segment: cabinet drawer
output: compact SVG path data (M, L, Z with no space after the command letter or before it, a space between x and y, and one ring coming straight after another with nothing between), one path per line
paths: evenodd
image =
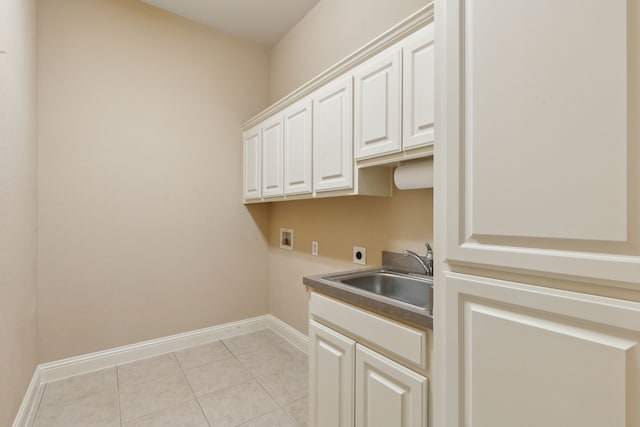
M316 293L312 291L309 307L311 317L318 321L329 325L370 343L403 360L423 369L427 368L427 345L426 332L355 307Z

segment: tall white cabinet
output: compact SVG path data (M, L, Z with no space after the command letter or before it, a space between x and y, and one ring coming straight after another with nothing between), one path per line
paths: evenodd
M436 43L436 170L436 276L434 318L436 361L435 392L435 424L445 426L640 426L640 306L640 272L640 84L640 5L637 1L611 0L605 7L593 0L562 0L483 2L475 0L445 0L436 3Z

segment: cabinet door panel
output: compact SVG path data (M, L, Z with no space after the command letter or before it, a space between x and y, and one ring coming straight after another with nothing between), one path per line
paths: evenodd
M435 86L434 43L433 23L411 36L403 46L403 129L402 136L404 149L413 148L429 144L434 142Z
M311 117L312 106L311 99L307 98L287 110L284 114L284 193L288 195L293 194L297 194L310 193L312 189L312 115Z
M452 361L443 380L448 386L447 400L451 409L448 425L464 425L502 427L521 425L552 427L578 426L585 427L627 427L640 424L640 408L635 404L640 398L640 304L606 298L452 273L445 273L444 291L447 299L446 336L462 338L447 342L447 357Z
M348 338L312 320L309 327L309 334L311 346L309 364L309 418L311 427L346 427L353 426L353 408L354 390L353 386L355 341Z
M262 143L263 147L262 152L262 169L263 197L279 196L283 195L283 123L281 115L278 115L265 122L262 126Z
M261 161L262 163L261 153L260 130L256 127L244 133L243 156L244 157L243 178L244 200L259 199L261 198L262 183L261 178L262 174Z
M387 358L358 344L356 350L356 427L425 427L427 423L427 379Z
M313 95L313 151L314 191L324 191L340 189L348 189L353 187L353 140L352 123L353 113L352 109L353 99L352 78L348 77L319 90Z
M390 51L375 58L372 63L366 65L354 74L354 145L355 155L357 159L400 151L401 147L401 136L400 127L401 105L400 98L402 82L401 77L401 50L396 47Z
M465 262L640 284L640 121L635 118L640 116L640 31L634 23L640 20L640 7L637 1L611 0L605 10L598 10L600 3L594 0L480 2L476 0L448 0L441 15L443 24L438 39L446 48L438 51L438 86L444 90L436 123L443 123L437 134L447 143L436 147L436 157L446 164L446 198L448 238L445 257L454 262Z

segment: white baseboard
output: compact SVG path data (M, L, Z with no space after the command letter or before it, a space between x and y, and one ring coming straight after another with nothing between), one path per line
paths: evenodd
M72 376L86 373L167 353L181 350L189 347L236 336L264 329L271 329L307 355L309 338L271 314L252 318L179 334L74 357L38 365L15 419L12 427L29 427L33 422L46 383Z
M42 396L46 385L41 381L40 366L37 366L31 381L26 392L17 414L12 425L14 427L24 427L31 426L35 420L34 419Z
M269 319L269 327L288 341L293 345L306 354L308 354L309 338L305 335L297 330L276 317L271 315L266 315Z

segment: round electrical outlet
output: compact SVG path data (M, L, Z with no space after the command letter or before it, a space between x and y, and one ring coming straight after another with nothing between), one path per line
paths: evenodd
M354 246L353 249L353 262L357 264L364 265L366 265L366 249L367 248Z

